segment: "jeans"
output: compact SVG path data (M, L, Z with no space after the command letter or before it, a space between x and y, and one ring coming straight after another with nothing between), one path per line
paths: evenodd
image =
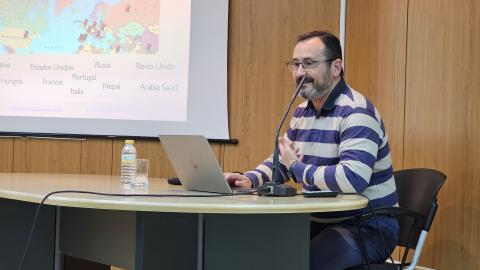
M331 224L311 222L311 229L310 258L310 270L339 270L354 266L360 265L365 263L361 249L361 245L356 225L351 221ZM360 222L358 222L369 258L369 263L379 263L385 261L390 255L396 247L398 238L398 224L396 219L392 218L377 218L376 220L372 219ZM380 234L378 228L383 232Z

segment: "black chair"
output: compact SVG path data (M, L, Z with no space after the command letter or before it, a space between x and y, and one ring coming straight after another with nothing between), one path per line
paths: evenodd
M446 179L446 175L436 170L421 168L416 169L408 169L394 172L395 179L398 196L399 207L391 207L379 208L370 210L355 218L358 221L374 218L377 216L392 216L397 218L399 222L399 234L398 245L405 248L403 254L401 262L387 262L380 264L372 264L367 261L368 255L359 229L359 237L361 242L362 254L365 260L365 264L357 267L349 268L349 270L356 269L414 269L417 263L428 232L432 224L438 206L437 201L437 195L439 191ZM411 248L415 250L413 257L410 263L406 262L408 253Z

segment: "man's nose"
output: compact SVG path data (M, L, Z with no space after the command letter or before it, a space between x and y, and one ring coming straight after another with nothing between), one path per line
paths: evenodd
M295 73L295 74L297 78L302 77L306 74L306 71L303 65L304 64L300 64L298 68Z

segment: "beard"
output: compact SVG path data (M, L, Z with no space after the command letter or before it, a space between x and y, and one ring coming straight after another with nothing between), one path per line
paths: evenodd
M332 79L328 70L322 77L322 78L321 82L316 81L309 77L306 78L305 83L312 83L312 87L309 89L305 89L305 88L300 91L300 95L305 99L310 101L313 100L321 98L327 95L330 91L330 89L332 85Z

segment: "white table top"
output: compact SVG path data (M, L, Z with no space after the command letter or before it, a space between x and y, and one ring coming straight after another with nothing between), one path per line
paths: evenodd
M64 193L66 194L55 194L48 198L45 203L50 205L74 207L119 210L191 213L224 213L237 214L260 213L296 213L327 212L359 209L367 206L367 199L357 195L339 195L335 198L306 198L302 196L286 197L265 197L254 195L243 195L223 197L198 198L180 197L115 197L85 194ZM187 191L178 186L169 185L165 179L159 178L150 178L148 190L137 189L133 190L126 190L122 188L119 176L101 175L57 174L0 173L0 198L12 199L37 203L41 202L45 195L51 192L61 190L72 190L91 191L103 193L134 194L161 194L212 195L209 193Z

